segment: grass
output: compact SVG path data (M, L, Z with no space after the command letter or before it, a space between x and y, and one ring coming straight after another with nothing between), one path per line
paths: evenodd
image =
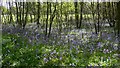
M33 45L29 44L28 40L19 36L9 34L3 34L3 36L2 41L3 39L2 46L2 51L3 55L2 59L2 65L5 66L113 66L119 64L118 59L118 58L113 55L118 52L115 51L111 53L103 53L99 48L99 51L96 47L92 53L86 48L87 49L82 48L78 45L79 46L74 47L74 45L51 45L35 44Z

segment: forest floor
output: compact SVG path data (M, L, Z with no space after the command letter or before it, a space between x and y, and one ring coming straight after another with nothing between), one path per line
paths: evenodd
M104 29L100 29L103 31L95 35L95 32L91 31L95 29L90 30L90 29L69 29L62 29L62 30L59 34L59 30L56 28L52 29L52 30L51 34L49 38L45 36L44 31L45 33L45 29L39 28L37 28L37 26L30 25L32 26L27 26L24 30L17 27L15 27L8 25L3 25L2 28L3 41L2 43L4 48L3 49L4 53L2 54L9 53L4 50L8 49L10 48L6 47L7 45L10 47L8 43L7 44L6 39L13 39L14 45L15 46L19 46L23 44L27 44L24 46L29 48L29 44L30 45L35 47L36 49L34 49L36 52L37 48L39 51L40 50L44 51L41 53L44 55L38 55L42 57L43 61L41 59L41 63L38 64L41 65L60 65L62 66L67 65L74 66L76 65L81 66L88 65L99 66L104 66L111 65L109 66L115 65L119 65L119 58L117 58L119 55L117 51L118 49L118 43L119 43L117 38L113 32L110 28L103 30ZM7 57L5 54L3 57L5 61L4 62L3 64L8 65L6 61L7 61ZM30 64L32 65L36 65L31 63L29 60L26 59L27 61L26 60L26 65ZM9 65L13 65L15 63L11 61L10 63L9 61ZM38 49L39 48L37 45L42 45L40 48L40 49ZM19 64L17 65L21 65L23 63L18 62ZM13 50L14 52L14 48L12 48ZM21 48L22 47L18 48L21 49ZM45 55L44 56L44 57L41 56ZM14 41L16 40L17 42ZM69 56L68 58L66 57ZM63 60L60 59L65 59ZM28 60L29 61L29 64L28 61L27 63ZM31 47L30 49L32 49ZM24 63L23 65L25 65ZM26 40L28 41L25 41ZM52 53L54 54L51 54ZM28 58L28 55L27 56ZM59 57L56 57L57 56ZM34 59L35 61L35 58Z
M63 28L60 33L59 31L60 30L56 28L52 28L51 34L49 38L45 36L45 29L41 28L37 28L37 26L35 25L27 26L25 27L27 28L23 29L16 27L14 27L11 25L12 26L8 25L3 25L2 28L2 33L5 34L3 33L12 34L19 35L24 38L28 38L29 39L29 43L35 41L39 43L46 44L49 42L49 44L56 44L60 45L69 44L67 43L74 45L72 44L78 45L82 45L80 44L86 43L86 44L90 42L94 41L98 39L100 40L114 42L112 43L116 44L118 43L118 39L116 35L115 37L115 33L112 31L110 31L114 29L108 28L104 29L100 29L103 30L97 34L94 31L94 29L85 29L87 28L79 29L65 29ZM45 42L47 43L44 43Z

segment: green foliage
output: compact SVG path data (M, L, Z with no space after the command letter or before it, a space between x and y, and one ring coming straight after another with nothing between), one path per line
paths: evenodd
M116 65L119 66L120 64L120 60L118 56L118 46L117 42L118 42L116 38L111 35L114 33L110 33L110 36L108 32L112 31L113 29L108 28L111 31L106 31L102 33L102 30L106 30L107 29L104 25L109 22L105 21L109 19L109 16L114 17L114 11L116 10L112 10L116 6L111 7L111 11L110 13L108 8L107 10L108 3L107 5L107 3L102 6L104 4L100 3L98 7L98 3L94 3L94 5L91 5L91 3L84 3L84 6L80 4L83 4L81 3L76 3L78 4L76 8L78 12L75 12L75 7L73 2L65 2L54 4L56 3L48 3L50 5L47 5L47 3L42 3L40 5L40 12L38 10L38 3L36 2L28 2L24 4L24 9L23 8L22 3L18 4L18 13L17 12L17 6L13 7L13 5L10 13L10 10L2 6L0 6L4 15L0 16L2 17L2 22L8 23L11 20L10 16L11 14L13 19L11 22L21 23L19 24L23 26L23 23L27 23L32 22L30 23L35 23L40 20L40 26L43 24L46 28L46 35L48 26L45 26L46 24L49 25L51 24L49 23L53 23L50 27L52 26L51 34L49 38L44 37L43 32L44 34L45 28L43 29L36 28L34 24L30 26L25 26L32 31L25 32L25 36L24 37L24 32L21 30L15 28L11 29L12 27L8 25L10 27L8 28L3 28L3 36L1 40L2 40L2 48L3 58L2 62L3 66L112 66ZM79 24L79 20L80 20L76 15L80 16L81 12L83 14L81 15L83 19L82 21L82 25L80 30L76 31L77 29L74 30L75 24L75 17ZM98 34L94 34L94 28L96 29L100 28L101 29L101 33L98 32ZM57 33L57 29L58 27L61 31L61 35ZM46 19L47 17L47 9L52 12L48 12L48 20ZM100 20L99 25L97 25L98 19L100 16ZM54 14L55 5L56 7L56 11ZM40 13L40 19L38 19L39 13ZM116 23L114 24L118 24L117 28L117 30L119 25L120 24ZM16 18L18 14L18 16L18 22ZM99 7L100 11L97 11L97 10ZM83 6L83 12L81 8ZM112 11L113 13L112 12L113 15L110 15ZM86 28L84 29L82 31L82 28ZM6 33L4 32L8 33L10 34L4 34ZM105 17L105 20L102 19ZM49 22L47 24L46 20L47 21ZM53 15L53 19L51 19L52 17ZM93 21L93 17L94 15L94 19ZM1 56L0 54L0 58L1 60ZM104 11L101 10L105 9L104 10ZM24 14L23 11L23 9L24 10ZM52 20L52 22L49 21ZM25 30L27 29L22 30L24 31ZM97 27L94 26L96 25ZM21 32L20 34L19 31ZM60 36L63 35L65 36Z
M94 53L89 53L91 52L86 49L83 49L80 47L79 46L74 48L74 46L72 49L70 45L50 45L52 46L48 45L39 44L37 45L33 45L29 44L27 39L25 37L24 39L18 35L8 35L4 34L3 37L2 47L3 57L2 56L3 60L2 59L3 66L100 66L98 65L103 66L108 66L117 65L118 63L117 58L115 57L113 57L113 53L106 54L102 52L100 50L94 49L96 50L92 52Z
M3 14L6 14L7 12L7 8L3 6L0 6L0 8Z

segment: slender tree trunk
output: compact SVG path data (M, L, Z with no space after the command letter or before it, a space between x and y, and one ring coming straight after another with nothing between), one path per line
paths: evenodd
M81 2L80 5L81 5L80 12L80 21L79 28L81 28L82 20L83 16L82 18L83 6L83 2Z
M23 29L24 29L28 20L27 17L28 17L28 13L29 5L28 6L29 2L26 2L26 10L25 21L23 25Z
M25 21L24 20L24 2L22 2L23 6L23 11L22 18L22 22L23 30L25 26L24 25Z
M112 18L113 26L114 28L115 26L115 14L114 9L115 11L114 5L115 7L114 2L112 2L112 10L113 8L112 12L113 20Z
M20 15L19 22L20 20L19 24L21 28L22 25L22 16L21 7L21 3L23 2L19 2L19 17Z
M108 2L108 6L109 10L108 8L109 13L108 16L109 14L109 19L108 20L110 27L113 27L112 17L111 12L112 14L111 9L112 9L111 6L111 2Z
M104 24L105 22L105 9L106 5L104 1L103 3L103 7L102 12L102 18Z
M117 32L119 39L120 42L120 2L118 2L117 5Z
M59 25L59 32L61 36L62 24L62 7L63 3L61 1L61 6L60 15L61 13L60 20L61 18Z
M49 3L47 1L47 14L46 23L46 27L45 36L47 36L47 32L48 24L49 12Z
M117 4L117 14L116 18L117 20L116 25L118 37L118 42L119 40L118 47L118 51L117 51L119 55L120 53L120 0Z
M36 20L36 2L32 2L33 4L32 5L34 6L32 12L34 16L34 19L33 20L35 24Z
M7 21L6 19L6 24L9 23L10 24L9 20L10 22L10 18L9 9L9 3L7 6L7 12L9 13L6 13L7 17L6 15ZM6 1L6 3L7 3L7 2Z
M95 20L95 15L94 6L94 2L92 3L91 1L92 13L93 19L95 30L96 35L97 33L97 28Z
M78 2L74 2L75 10L75 18L76 24L76 28L79 28L79 20L78 7Z
M40 21L39 23L40 15L40 2L38 2L38 14L37 25L39 28Z
M56 10L56 3L54 9L52 16L51 14L50 18L50 22L49 31L48 37L50 37L52 24L55 16Z
M17 25L19 21L18 16L19 18L18 7L18 2L15 2L16 6L16 14L17 18L16 23Z
M98 11L97 16L98 14L98 19L97 26L98 28L97 30L99 33L100 29L100 24L99 26L100 22L99 20L100 18L100 13L99 6L99 2L98 0L97 6L98 10L96 11Z
M9 1L9 5L10 11L9 9L10 15L10 19L9 23L13 23L12 20L12 12L11 3Z
M29 13L30 15L31 20L30 18L31 22L32 24L33 22L33 13L32 12L34 11L32 11ZM33 1L32 3L29 3L29 5L32 5ZM29 8L32 9L32 8L33 7Z

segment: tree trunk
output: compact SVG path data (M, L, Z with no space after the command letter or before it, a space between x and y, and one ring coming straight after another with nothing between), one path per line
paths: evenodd
M117 5L117 32L119 39L120 37L120 2L118 2Z
M19 13L20 19L19 17L19 22L20 28L22 25L22 18L21 14L22 16L21 7L21 3L23 2L19 2Z
M97 30L99 33L100 29L100 24L99 26L100 22L99 20L100 18L100 13L99 6L99 2L98 0L97 6L98 10L96 11L98 11L97 16L98 14L98 17L97 28L98 26Z
M10 19L9 23L13 23L12 20L12 12L11 3L9 2L10 11L9 9L10 15Z
M40 2L38 2L38 14L37 25L39 28L40 21L39 23L40 15Z
M80 16L80 21L79 28L81 28L82 20L83 16L82 18L83 6L83 2L80 3L81 6L80 11L81 9Z
M76 28L79 28L79 20L78 7L78 2L74 2L75 10L75 18L76 24Z
M15 2L16 6L16 14L17 18L16 23L17 25L19 21L18 16L19 15L18 12L18 4L19 3Z
M23 30L25 26L24 25L25 21L24 20L24 1L23 3L23 9L22 20L23 25L22 23L23 26Z
M51 14L50 18L50 22L49 31L48 37L50 37L52 24L55 16L56 8L56 3L54 9L52 16Z
M46 23L46 27L45 36L47 36L47 30L48 24L49 12L49 3L47 1L47 14Z
M26 2L26 10L25 21L23 25L23 27L24 29L28 20L27 18L28 14L28 11L29 7L28 9L29 5L28 6L29 2Z

